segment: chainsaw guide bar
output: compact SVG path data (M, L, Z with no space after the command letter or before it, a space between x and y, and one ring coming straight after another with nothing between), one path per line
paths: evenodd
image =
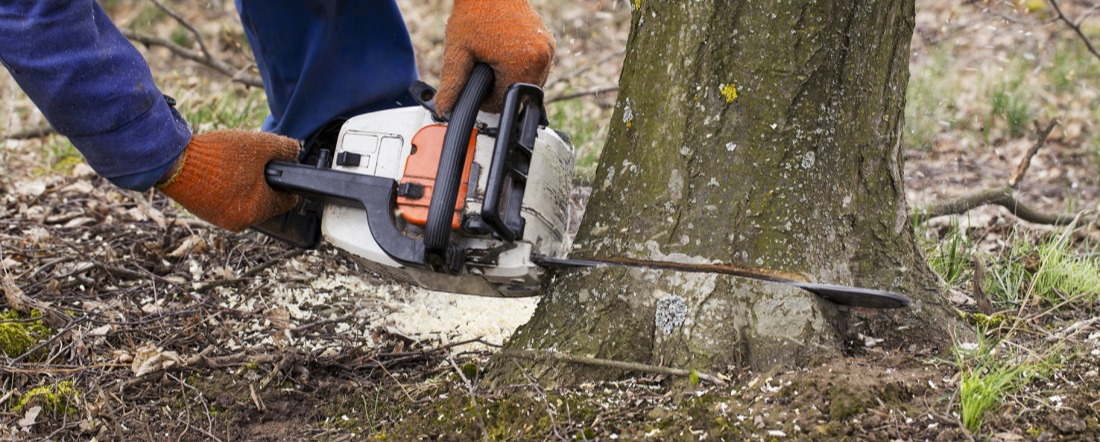
M533 256L532 261L537 265L554 268L578 268L623 267L648 269L671 270L684 272L721 274L783 284L799 288L814 294L828 301L845 306L884 309L906 308L912 303L909 299L893 292L846 286L809 282L803 275L764 268L724 264L702 264L647 260L628 258L576 259Z

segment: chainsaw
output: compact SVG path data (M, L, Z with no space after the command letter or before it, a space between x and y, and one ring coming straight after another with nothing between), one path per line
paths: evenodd
M434 89L419 81L410 88L410 94L422 104L362 114L340 123L331 136L308 139L298 162L272 161L265 168L265 179L272 188L302 196L302 201L292 211L254 226L256 230L298 247L314 248L324 240L348 254L370 271L432 290L483 296L516 297L539 295L550 268L620 266L727 274L782 283L799 287L838 304L879 308L896 308L910 305L907 298L890 292L809 282L801 275L752 267L718 264L692 264L619 258L597 260L568 258L566 232L574 153L568 136L549 127L541 87L520 83L508 86L501 115L478 112L494 83L493 70L485 64L476 64L448 119L434 111Z

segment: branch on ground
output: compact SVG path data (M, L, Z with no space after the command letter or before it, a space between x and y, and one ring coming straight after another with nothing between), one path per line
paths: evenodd
M1075 32L1079 39L1083 41L1089 52L1099 59L1100 57L1100 53L1093 45L1089 39L1082 30L1080 25L1088 15L1087 13L1081 20L1076 23L1065 15L1060 6L1058 0L1048 0L1056 12L1059 20L1063 22L1071 29Z
M138 32L128 29L122 29L122 34L129 39L149 47L164 47L174 54L183 58L197 62L214 70L228 77L233 81L252 87L263 87L262 80L257 76L247 73L244 68L236 68L217 58L208 52L197 51L183 47L167 39ZM205 45L200 43L200 47L205 51Z
M37 128L25 130L5 135L3 138L9 140L24 140L41 138L57 132L50 126L45 126Z
M125 29L121 31L126 38L150 47L155 46L163 47L180 57L197 62L227 76L233 81L253 87L262 87L262 80L257 76L247 73L242 69L234 68L223 61L213 57L208 53L203 53L182 47L167 39L137 32L132 30Z
M1067 225L1071 223L1077 218L1077 214L1057 213L1046 213L1030 207L1019 201L1014 194L1014 190L1008 187L983 190L957 199L933 204L921 209L911 217L913 223L918 224L935 217L950 215L962 214L972 209L987 205L996 205L1006 208L1015 216L1025 221L1041 224L1056 225Z
M548 360L558 362L602 367L628 371L659 374L671 376L686 377L696 377L701 381L720 386L727 385L726 381L716 376L702 373L695 371L633 362L577 356L550 351L528 350L503 350L497 354L503 357L536 360Z
M566 94L550 98L545 102L548 104L556 102L565 101L590 96L596 96L608 93L618 92L620 86L616 85L612 85L610 86L603 86L584 91Z
M1017 167L1015 172L1008 182L1008 186L1012 189L1017 189L1020 181L1026 173L1029 167L1031 160L1045 144L1048 137L1055 126L1059 124L1058 119L1052 119L1044 130L1038 121L1034 121L1035 129L1037 137L1035 144L1027 151Z
M912 224L918 224L933 218L941 216L962 214L972 209L987 205L996 205L1006 208L1015 216L1025 221L1041 224L1056 225L1068 225L1078 218L1079 214L1059 213L1048 213L1037 210L1019 201L1015 195L1015 191L1028 170L1031 160L1044 145L1050 133L1059 123L1057 119L1052 119L1044 129L1038 121L1034 121L1036 141L1024 155L1008 182L1006 187L982 190L950 201L935 203L918 210L911 218Z

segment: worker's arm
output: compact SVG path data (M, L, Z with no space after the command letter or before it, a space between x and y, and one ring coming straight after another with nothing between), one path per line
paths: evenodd
M153 81L150 70L138 51L124 38L95 0L34 0L0 4L0 60L54 128L71 141L97 173L122 187L143 191L162 180L165 193L202 218L232 230L239 230L289 208L294 197L274 192L264 183L263 166L270 158L292 159L297 150L297 141L269 134L249 136L236 132L193 138L186 121L169 105ZM229 163L223 151L232 152Z

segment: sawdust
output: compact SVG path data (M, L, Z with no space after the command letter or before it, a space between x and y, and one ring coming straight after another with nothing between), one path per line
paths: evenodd
M489 298L430 291L411 290L400 296L385 300L396 310L385 319L385 323L391 325L399 331L412 337L427 338L449 343L478 338L493 344L501 344L521 325L530 320L539 298Z
M335 273L317 278L306 287L277 289L273 301L287 310L295 321L306 322L326 319L324 306L335 304L349 304L366 315L363 319L373 327L385 327L390 331L415 339L445 344L477 339L494 344L501 344L521 325L531 318L539 298L491 298L432 291L404 285L383 282L368 276Z

